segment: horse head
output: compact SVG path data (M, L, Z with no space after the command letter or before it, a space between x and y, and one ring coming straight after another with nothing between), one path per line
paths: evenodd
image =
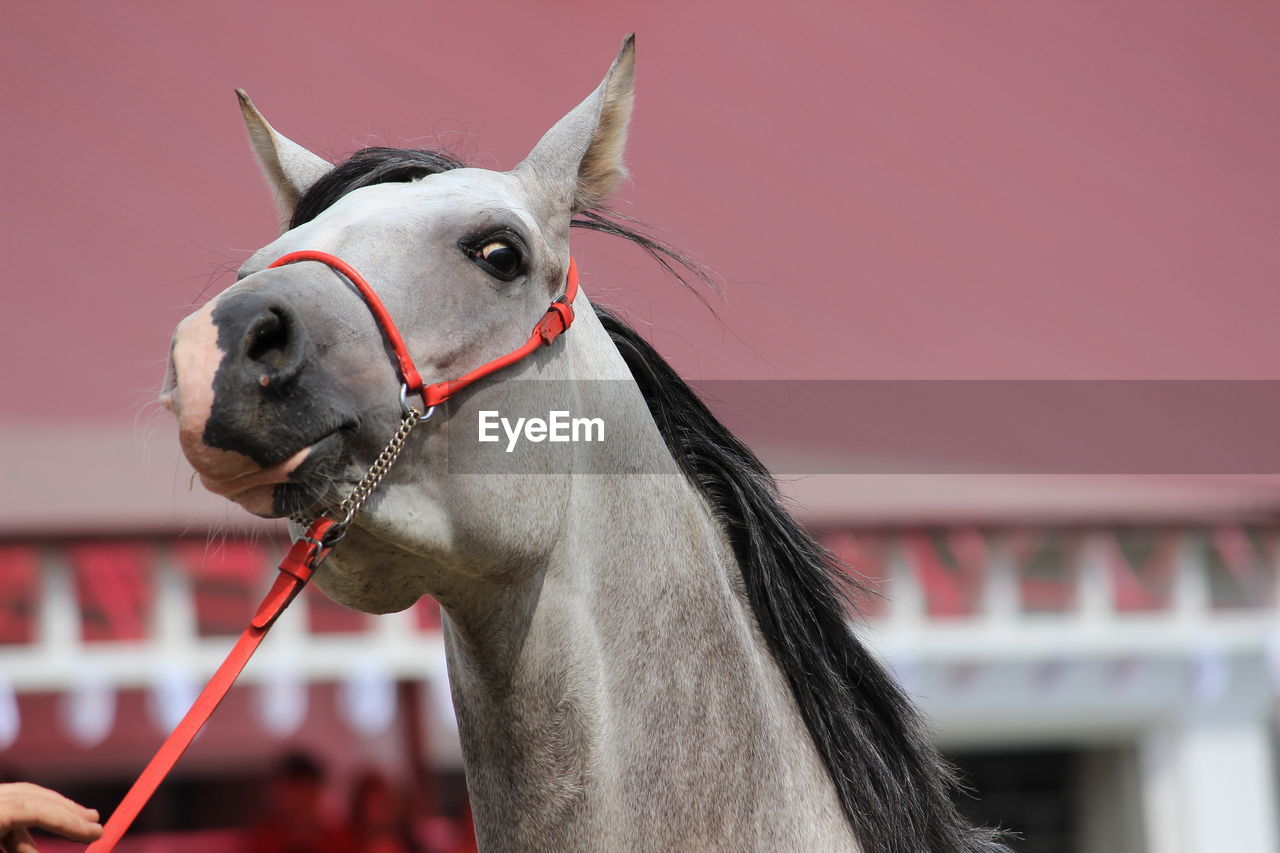
M338 168L275 131L241 91L242 112L261 168L278 204L284 232L242 265L235 283L178 324L171 346L162 402L177 415L183 451L207 488L264 517L302 516L322 511L352 489L397 429L400 380L379 329L350 281L319 262L270 267L277 258L303 249L339 256L369 281L393 318L427 381L454 377L521 345L550 301L564 292L569 263L569 230L573 216L599 205L625 175L621 162L634 93L634 38L628 37L599 87L544 134L522 163L506 172L466 167L438 154L397 152L403 156L373 169L364 186L334 188L367 151ZM452 402L449 415L416 438L404 455L410 460L388 478L351 533L369 546L342 550L376 556L377 582L361 572L363 556L333 561L349 571L326 571L317 581L348 606L378 612L405 607L425 592L446 595L452 568L473 574L509 574L513 566L537 563L538 552L554 539L567 491L559 487L550 456L526 456L496 477L445 476L448 465L464 469L467 447L474 447L474 412L504 394L501 381ZM623 378L628 374L582 296L577 297L580 322L560 346L537 352L501 377L577 379ZM415 554L415 577L394 577L397 552ZM467 422L473 441L449 441L450 421ZM423 585L421 557L435 555L440 574ZM534 496L520 474L547 474ZM535 497L537 512L514 511Z

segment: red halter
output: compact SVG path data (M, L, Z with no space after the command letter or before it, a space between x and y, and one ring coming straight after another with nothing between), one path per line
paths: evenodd
M275 261L267 268L274 268L302 261L315 261L326 264L346 277L360 292L394 353L402 380L408 392L421 394L424 404L429 408L436 406L471 384L530 355L540 344L549 345L570 326L574 318L572 304L576 297L578 286L576 263L570 255L565 292L550 303L546 312L537 324L528 340L519 348L484 364L456 379L437 382L425 387L403 340L389 314L374 290L358 272L343 260L329 253L311 250L290 252Z
M247 627L176 728L163 743L104 826L104 834L87 849L87 853L110 853L154 792L213 713L275 621L300 592L337 540L331 535L339 529L338 522L322 515L296 540L278 567L279 574ZM420 394L429 411L464 388L532 354L541 345L549 345L574 322L573 304L578 291L577 263L570 257L564 294L552 301L527 341L517 349L484 364L455 379L425 385L393 320L373 288L354 268L336 256L321 251L305 250L285 254L267 267L274 268L302 261L314 261L326 264L347 278L359 291L394 354L402 382L402 402L406 392Z

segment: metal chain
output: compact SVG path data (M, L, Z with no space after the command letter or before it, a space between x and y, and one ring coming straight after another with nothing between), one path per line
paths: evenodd
M398 458L414 428L434 414L434 406L425 413L405 404L402 419L391 439L372 464L362 479L334 510L343 513L343 517L330 529L331 533L325 537L329 546L337 543L345 534L346 529L356 514L360 510L380 484ZM314 520L294 516L293 521L304 527L309 527Z
M348 524L378 486L400 454L409 435L422 419L422 414L415 408L411 408L403 417L399 426L388 444L374 461L369 470L353 490L339 505L338 510L346 513L339 525Z

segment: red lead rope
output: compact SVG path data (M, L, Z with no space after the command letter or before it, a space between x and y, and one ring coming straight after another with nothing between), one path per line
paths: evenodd
M144 769L105 825L103 835L88 848L89 853L105 853L112 850L222 700L274 622L301 590L328 551L323 544L325 534L336 522L322 517L313 523L302 537L295 542L279 566L279 574L249 624L196 700Z
M166 739L105 824L103 835L88 848L86 853L110 853L225 696L277 618L297 596L332 547L325 539L338 522L323 516L312 523L300 539L296 540L278 567L279 574L249 624L179 724ZM436 406L469 385L530 355L538 346L550 344L571 325L574 318L572 306L578 290L576 262L570 256L565 293L553 301L522 347L488 362L458 378L425 386L396 326L375 291L357 271L340 258L324 252L307 250L288 253L271 264L269 269L301 261L315 261L326 264L346 277L360 292L394 354L403 383L409 392L420 393L427 408Z

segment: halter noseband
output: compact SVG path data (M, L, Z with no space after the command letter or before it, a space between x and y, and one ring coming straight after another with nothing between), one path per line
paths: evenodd
M269 265L269 269L303 261L324 263L348 279L360 293L393 354L401 381L400 400L403 416L394 437L350 495L336 508L346 514L338 521L323 514L311 521L280 563L278 575L249 624L179 724L160 747L104 826L103 835L88 848L86 853L110 853L167 774L215 710L277 618L303 588L321 562L343 536L349 523L394 463L412 429L431 415L435 407L470 385L531 355L540 346L549 345L573 323L578 281L576 264L570 255L564 293L552 301L523 345L458 377L425 385L391 316L369 282L344 260L323 251L305 250L288 253ZM424 413L407 404L407 395L419 394L426 408Z
M552 301L528 339L521 347L486 363L455 379L425 385L393 320L377 294L361 274L343 260L329 253L313 250L302 250L285 254L270 264L268 268L275 268L303 261L313 261L325 264L346 277L360 293L394 354L405 392L420 395L428 411L469 385L530 355L540 345L549 345L572 324L574 317L572 306L579 288L575 259L570 256L564 293Z

